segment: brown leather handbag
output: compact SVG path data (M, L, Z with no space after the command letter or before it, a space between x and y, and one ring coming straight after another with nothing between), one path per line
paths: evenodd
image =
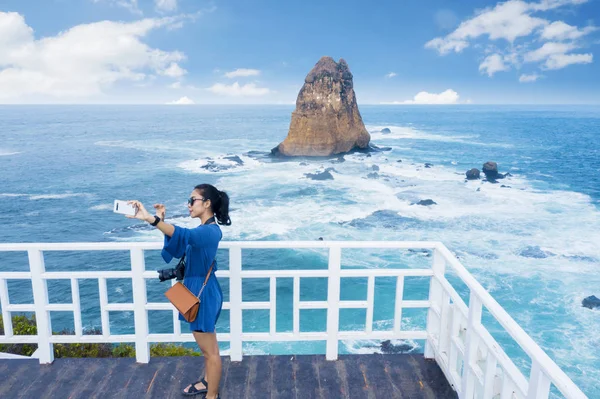
M182 315L187 322L194 322L197 316L200 304L200 297L208 281L214 265L214 261L213 261L198 296L194 295L191 291L180 282L177 282L165 292L165 295L169 300Z

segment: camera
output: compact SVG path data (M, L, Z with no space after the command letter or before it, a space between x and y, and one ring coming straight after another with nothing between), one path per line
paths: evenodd
M173 268L158 270L158 277L161 282L175 278L178 280L183 280L184 276L185 268L185 261L183 256L177 266Z

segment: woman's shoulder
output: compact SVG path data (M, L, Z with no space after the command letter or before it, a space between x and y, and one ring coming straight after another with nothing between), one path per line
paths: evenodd
M193 229L202 234L206 236L212 237L218 240L222 239L222 232L218 224L208 224L204 225L200 225Z

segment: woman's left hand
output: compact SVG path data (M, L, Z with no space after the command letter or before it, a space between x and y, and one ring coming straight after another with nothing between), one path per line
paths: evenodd
M136 216L131 216L127 215L128 218L133 218L141 220L148 221L148 220L151 216L147 211L141 202L136 200L131 200L127 202L127 203L136 207L137 207L137 211L135 215Z

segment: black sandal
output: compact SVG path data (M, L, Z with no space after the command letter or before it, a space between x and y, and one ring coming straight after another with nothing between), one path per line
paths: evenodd
M191 384L189 389L186 393L185 388L182 392L184 396L193 396L201 394L206 394L208 391L208 385L205 379L203 377L202 379ZM203 389L197 389L195 385L199 383L203 383L204 387Z

